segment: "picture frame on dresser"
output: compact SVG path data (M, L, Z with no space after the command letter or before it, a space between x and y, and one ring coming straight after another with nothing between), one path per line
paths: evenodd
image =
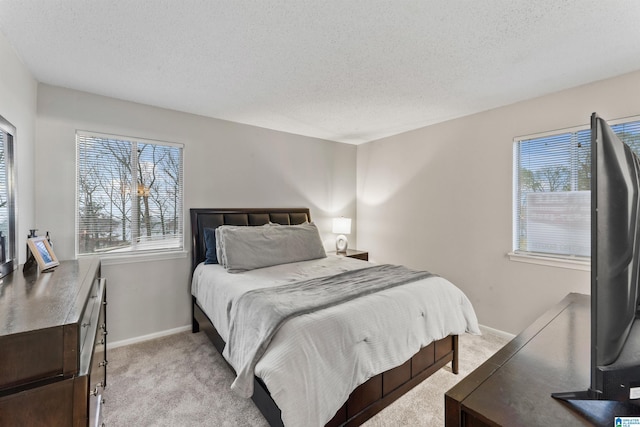
M43 237L32 237L27 240L27 244L41 271L47 271L54 268L60 264L51 246L46 237L42 236Z

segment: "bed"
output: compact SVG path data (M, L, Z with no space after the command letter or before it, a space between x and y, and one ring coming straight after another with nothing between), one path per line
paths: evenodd
M360 425L439 369L450 363L452 372L458 373L458 333L479 333L475 313L464 295L449 282L437 276L421 277L412 282L382 289L375 294L358 297L340 304L289 319L272 334L270 343L254 365L250 365L250 383L240 390L251 397L270 425ZM319 256L315 259L257 268L236 274L224 270L230 265L204 265L208 262L207 244L213 230L237 229L243 231L248 227L267 227L283 225L293 229L313 225L308 208L191 209L192 247L192 332L204 331L238 376L234 387L246 370L232 356L226 342L234 333L231 320L245 289L266 288L280 289L325 280L329 275L349 280L354 274L382 274L382 270L393 266L373 266L363 261L330 255ZM396 294L412 295L416 292L427 292L423 282L435 287L437 294L442 287L455 288L453 301L464 306L450 326L439 320L427 322L432 330L407 337L401 336L405 328L400 321L388 326L390 331L374 332L375 337L364 336L359 344L367 350L341 347L344 340L335 330L344 330L345 337L367 330L369 325L391 317L381 311L384 307L375 308L377 304L392 306ZM380 360L359 360L362 351L379 354ZM428 311L418 307L418 315L450 317ZM381 343L381 335L390 342ZM321 369L336 369L335 373ZM328 385L336 388L327 392ZM422 335L438 337L433 340Z

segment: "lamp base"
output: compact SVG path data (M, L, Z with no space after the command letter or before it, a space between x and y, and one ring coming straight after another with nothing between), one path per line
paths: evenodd
M336 238L336 252L340 254L344 254L347 252L348 242L348 241L345 235L338 235Z

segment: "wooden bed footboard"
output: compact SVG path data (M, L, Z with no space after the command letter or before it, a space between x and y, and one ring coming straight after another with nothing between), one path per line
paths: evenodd
M432 343L424 347L410 359L403 364L373 377L358 387L352 392L347 401L337 412L333 419L328 422L325 426L356 426L360 425L403 395L414 387L450 362L453 374L458 374L458 335L452 335ZM254 380L254 393L252 399L271 426L283 426L280 410L272 399L266 386L257 376ZM193 298L192 308L193 312L192 332L204 332L209 338L218 352L222 354L225 344L210 320Z

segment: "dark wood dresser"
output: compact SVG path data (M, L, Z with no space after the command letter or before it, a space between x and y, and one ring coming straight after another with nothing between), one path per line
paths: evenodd
M528 426L544 427L551 426L614 426L616 417L640 416L640 410L638 406L606 401L580 401L566 402L552 398L551 393L585 390L590 386L590 296L571 293L544 314L499 351L445 394L445 427Z
M0 426L98 426L102 424L102 391L106 385L106 369L107 365L106 280L101 277L101 266L99 258L85 258L78 260L64 261L50 273L23 273L22 267L0 281Z

